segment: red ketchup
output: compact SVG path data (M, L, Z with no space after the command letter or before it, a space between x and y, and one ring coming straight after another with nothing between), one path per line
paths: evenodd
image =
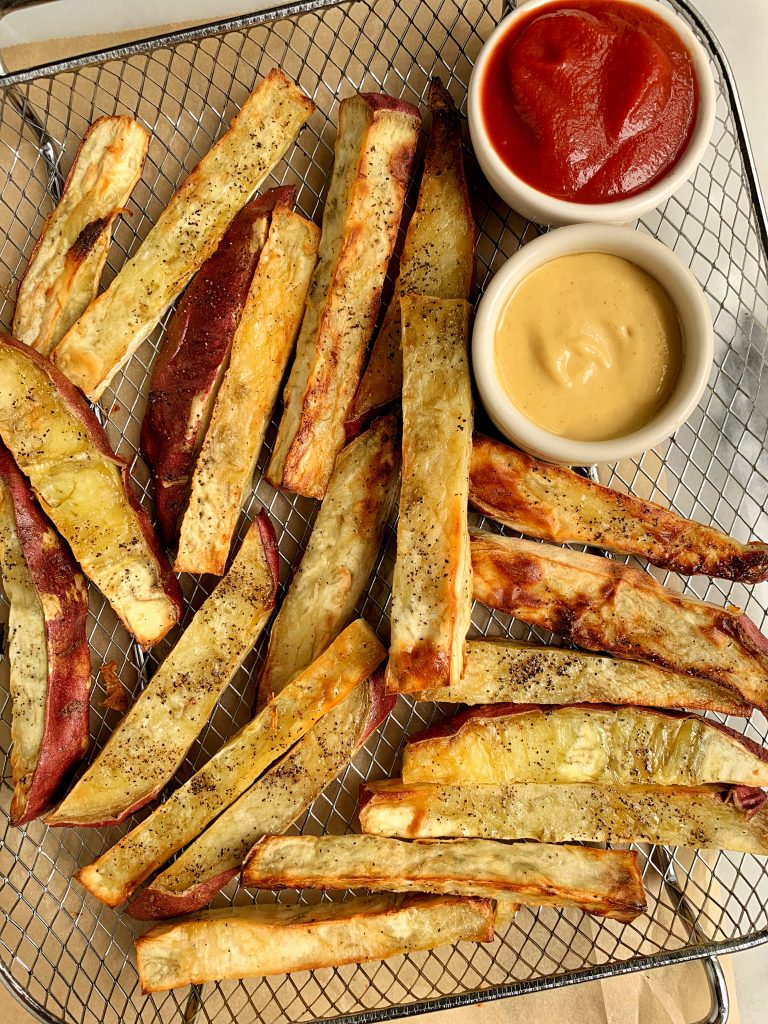
M689 53L675 31L651 11L620 0L566 0L537 9L518 20L496 44L487 65L480 92L482 117L494 149L506 165L529 185L556 198L585 203L613 202L645 190L672 168L686 149L695 124L698 104L697 80Z

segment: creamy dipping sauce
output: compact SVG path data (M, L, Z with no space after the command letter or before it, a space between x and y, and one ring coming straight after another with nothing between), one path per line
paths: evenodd
M536 425L557 435L580 441L603 441L629 434L648 423L666 401L678 380L683 354L683 338L676 308L659 281L623 257L602 253L579 253L554 259L534 270L518 284L510 296L497 326L495 340L495 365L499 382L515 406Z

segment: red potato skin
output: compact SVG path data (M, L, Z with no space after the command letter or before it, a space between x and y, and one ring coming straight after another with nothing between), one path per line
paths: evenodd
M592 704L584 702L565 705L537 705L508 702L471 708L453 717L438 723L409 738L408 745L416 745L422 741L454 735L468 722L505 717L537 711L544 713L560 710L564 707L588 710L616 712L622 710L627 710L626 706L613 705L606 703L596 703ZM706 719L708 725L735 740L753 755L763 761L768 763L768 750L753 740L741 734L732 728L714 720ZM659 709L647 707L635 707L644 714L673 719L696 719L702 717L693 713L675 709ZM744 786L734 788L749 791L754 787Z
M131 482L128 463L112 451L105 434L92 409L83 395L54 364L31 348L18 342L4 331L0 330L0 344L9 346L18 350L28 359L39 366L49 377L62 399L62 403L79 421L98 452L112 461L120 468L123 483L129 504L137 518L138 525L157 563L165 593L175 606L177 623L181 617L183 605L181 588L157 536L147 513L137 498Z
M744 785L732 787L725 796L726 802L729 798L737 809L745 813L746 820L748 821L760 812L765 806L768 801L768 794L762 789Z
M193 408L200 398L212 394L224 363L228 360L232 343L261 253L261 248L254 245L253 234L258 221L267 221L277 205L293 206L296 190L293 185L272 189L245 205L232 221L215 252L202 266L187 289L172 317L153 371L140 442L142 454L153 474L158 531L167 545L173 543L197 452L206 428L205 420L193 422Z
M90 656L86 635L88 596L86 581L67 548L41 510L26 479L16 465L8 449L0 442L0 477L10 492L21 547L31 576L45 610L45 630L48 666L48 687L43 734L38 761L25 800L19 800L15 792L11 805L10 819L13 825L23 825L37 818L51 807L66 775L87 751L89 739ZM57 614L51 616L47 610L54 602L42 600L48 595L57 600Z
M154 921L177 917L205 908L221 889L241 873L241 866L220 873L199 884L195 889L177 896L155 890L150 886L141 892L126 909L131 918L141 921Z
M266 510L262 508L255 518L263 546L265 556L272 580L271 600L270 607L274 607L279 581L279 558L278 543L274 527Z
M374 111L381 109L394 111L410 115L421 120L421 115L417 106L403 99L394 97L384 93L373 93L366 92L358 94L362 97Z
M272 581L272 587L269 607L274 607L279 581L279 569L277 540L274 528L266 511L262 509L255 519L257 523ZM156 799L167 783L163 783L143 796L118 815L99 821L90 822L87 826L79 825L64 821L45 821L51 827L110 827L120 824L132 815Z
M242 868L238 866L206 880L194 889L178 896L152 889L151 885L141 892L128 907L128 912L135 920L155 920L173 917L198 910L206 906L217 893L233 878L238 876ZM361 730L356 750L360 749L374 730L385 720L394 707L397 697L386 693L384 683L384 669L379 667L369 680L369 704L368 717ZM245 860L250 856L250 850Z
M369 683L370 699L368 719L364 725L359 740L358 749L363 745L375 729L384 722L394 708L397 701L397 694L389 694L385 687L385 666L381 666L372 676Z

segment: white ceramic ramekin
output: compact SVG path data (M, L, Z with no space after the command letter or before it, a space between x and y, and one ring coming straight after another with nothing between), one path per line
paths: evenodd
M616 462L623 458L636 456L666 440L692 413L700 401L711 371L714 345L712 320L704 293L690 271L671 250L657 240L628 227L582 224L556 229L525 245L502 266L487 289L478 307L473 330L472 355L474 374L481 399L492 421L505 436L530 454L548 461L566 465L585 465ZM495 333L509 298L517 284L536 268L557 257L582 252L602 252L624 257L653 276L666 290L677 309L683 334L683 359L679 377L673 392L654 418L640 429L618 438L596 442L573 440L542 429L525 416L514 404L502 387L496 371L495 356Z
M468 109L469 129L475 154L482 170L494 190L507 204L534 222L553 225L587 222L605 224L619 224L631 222L663 203L694 173L709 143L714 125L716 94L711 68L705 51L685 22L671 10L654 0L620 0L648 9L674 29L690 54L699 86L699 102L697 118L692 136L682 156L666 175L642 192L628 198L606 203L577 203L553 197L533 187L521 179L505 164L492 145L483 120L480 101L481 85L489 58L497 43L518 19L529 17L532 10L545 7L553 3L561 4L563 0L528 0L501 21L482 48L473 70L469 86Z

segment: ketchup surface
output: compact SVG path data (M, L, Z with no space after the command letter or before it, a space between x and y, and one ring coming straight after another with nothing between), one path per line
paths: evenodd
M515 23L497 43L488 61L480 92L482 118L494 148L507 166L528 184L555 197L585 203L611 202L633 195L649 187L678 161L691 138L698 107L697 81L689 53L675 31L650 11L620 0L565 0L539 9Z

